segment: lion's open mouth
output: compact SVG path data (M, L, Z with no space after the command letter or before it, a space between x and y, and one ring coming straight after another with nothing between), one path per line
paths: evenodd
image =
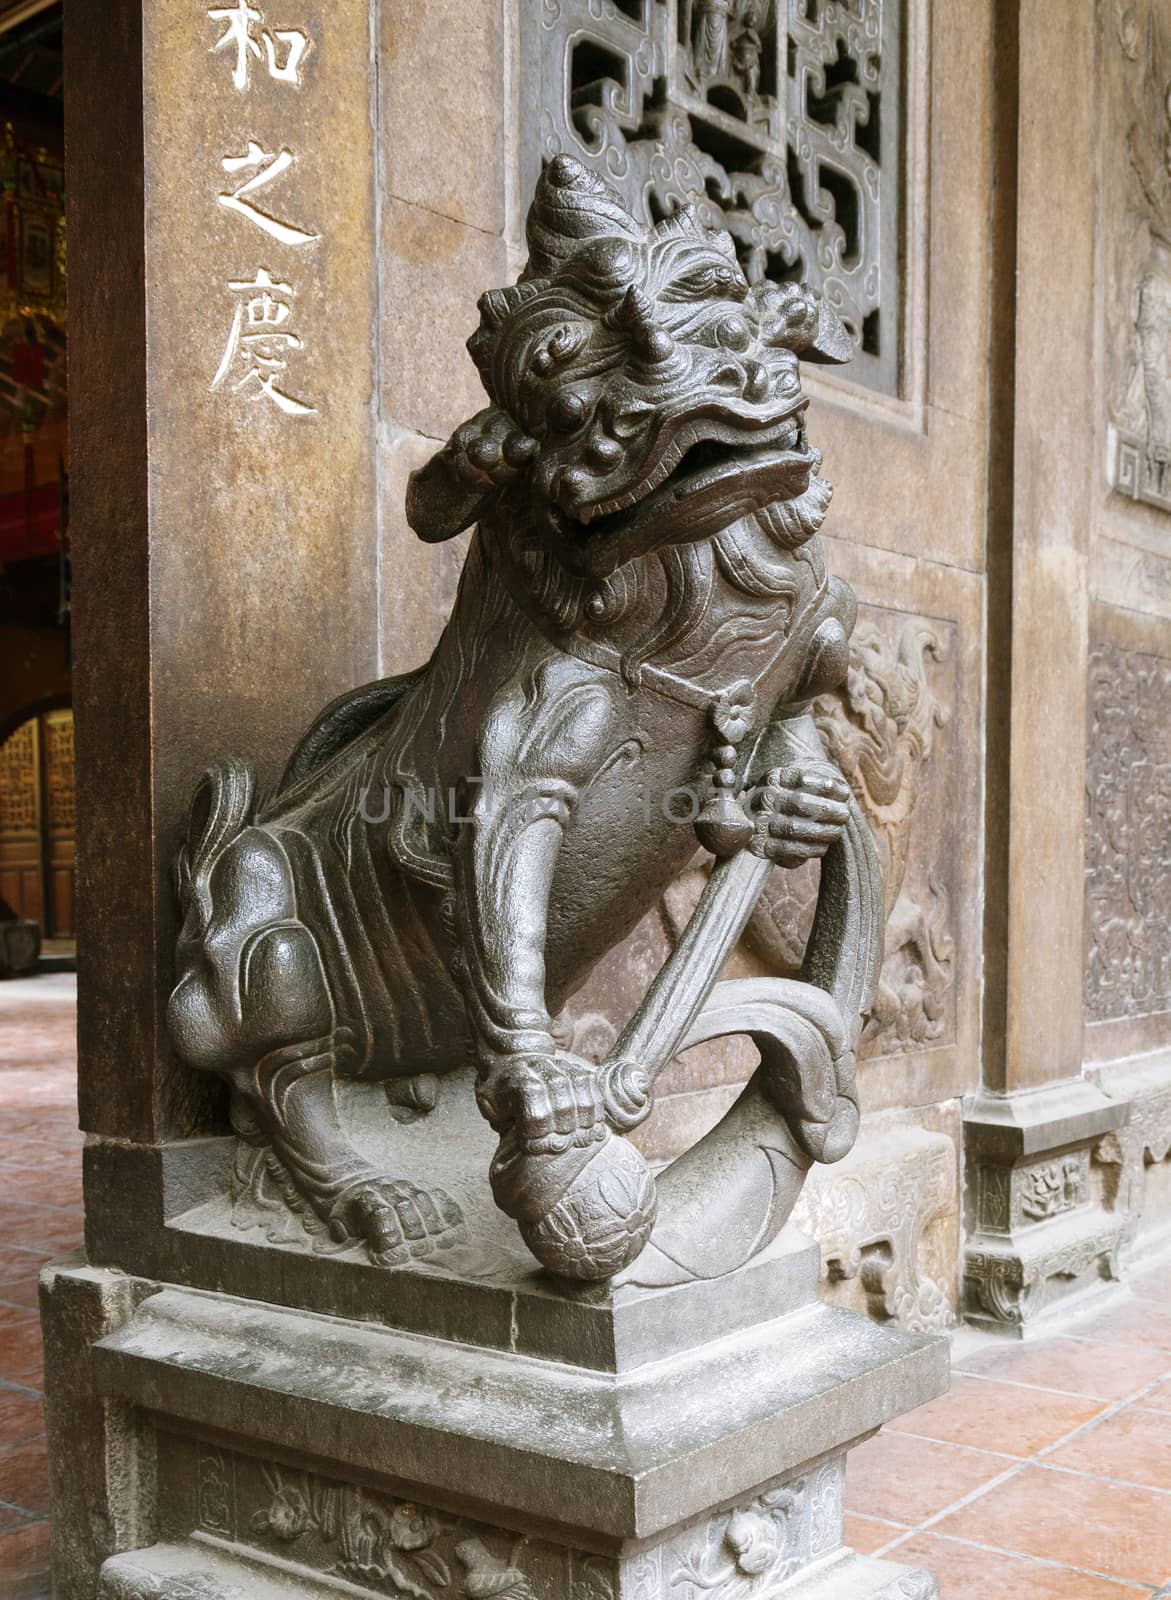
M682 543L706 537L732 521L777 500L791 498L804 492L817 458L805 439L802 413L756 431L709 417L698 418L678 428L648 474L623 494L560 516L573 548L574 564L598 576L612 569L617 546L624 561L663 542Z

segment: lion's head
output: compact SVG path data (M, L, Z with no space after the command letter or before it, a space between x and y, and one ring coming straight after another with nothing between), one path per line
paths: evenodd
M522 496L560 559L578 571L600 575L661 544L693 542L718 532L740 516L804 494L821 457L807 442L798 358L838 362L851 356L850 340L831 310L800 285L747 284L728 233L706 228L688 208L647 229L635 222L609 187L575 160L562 155L544 168L527 220L529 263L517 284L482 296L480 325L468 344L493 405L455 434L448 448L412 480L407 509L412 526L427 540L444 539L485 515L501 496Z

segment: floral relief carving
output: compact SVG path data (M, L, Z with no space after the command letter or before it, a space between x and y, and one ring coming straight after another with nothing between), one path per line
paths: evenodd
M430 1600L436 1591L448 1588L452 1581L450 1565L432 1549L442 1526L453 1522L408 1502L393 1501L307 1472L290 1472L268 1464L262 1470L270 1498L249 1519L252 1531L288 1546L311 1534L336 1553L325 1569L353 1581L389 1587L396 1597L409 1596L413 1600Z
M757 1600L812 1561L839 1549L842 1539L844 1457L825 1460L809 1471L628 1556L587 1555L556 1543L526 1537L316 1473L189 1441L175 1442L195 1476L197 1525L208 1533L236 1522L238 1543L254 1561L273 1556L395 1600L538 1600L549 1593L568 1593L576 1600L611 1600L619 1592L629 1600ZM230 1591L148 1587L170 1582L116 1557L123 1589L112 1588L114 1561L101 1600L234 1600ZM209 1528L204 1508L214 1503L214 1484L229 1485L230 1504L212 1512L218 1529ZM207 1576L195 1573L180 1580L195 1586Z
M1171 661L1108 644L1097 644L1090 653L1087 769L1085 1010L1090 1022L1144 1015L1171 1010Z
M752 1600L799 1571L814 1557L834 1551L841 1543L842 1493L842 1460L820 1466L815 1473L772 1487L744 1505L717 1516L675 1543L674 1565L665 1593L680 1600L699 1600L699 1596L718 1596L718 1600Z

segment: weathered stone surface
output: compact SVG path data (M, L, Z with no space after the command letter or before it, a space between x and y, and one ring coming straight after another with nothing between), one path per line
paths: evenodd
M504 282L508 271L503 238L391 196L383 202L379 264L382 304L381 410L385 421L441 441L483 405L484 394L464 346L477 325L476 300L486 287ZM429 330L426 340L417 336L421 326Z
M1087 1021L1097 1022L1171 1012L1171 660L1102 642L1092 649L1089 662L1086 863L1086 947L1085 1004Z
M991 1093L1020 1091L1081 1074L1084 1044L1081 1009L1084 887L1078 856L1084 825L1084 755L1079 739L1065 739L1060 762L1053 759L1054 715L1069 729L1082 728L1085 709L1089 534L1095 427L1085 400L1085 354L1093 342L1096 194L1093 166L1084 159L1100 128L1099 96L1093 91L1097 18L1088 6L1062 24L1059 60L1054 57L1051 16L1035 15L1005 38L1007 82L1012 86L1003 133L1012 170L1008 277L999 292L1015 297L1014 337L1006 342L1005 396L1015 425L1011 454L1005 465L1012 493L990 529L989 617L990 683L986 826L989 854L984 944L987 961L983 1082ZM1062 95L1064 136L1057 141L1032 108L1057 91ZM1061 339L1051 338L1054 260L1062 262Z
M161 998L170 986L175 915L169 863L189 789L216 748L245 746L270 782L309 700L323 700L376 671L375 548L353 532L373 525L375 456L369 417L374 384L375 239L354 221L371 213L375 191L368 10L364 0L311 0L291 18L268 6L249 8L251 46L242 59L216 8L83 0L66 42L70 124L71 442L78 790L94 801L79 808L79 959L82 1123L89 1129L145 1140L206 1125L214 1115L186 1073L177 1077L162 1033ZM253 363L244 320L256 305L269 366Z
M124 1275L89 1269L79 1255L48 1265L42 1272L40 1290L41 1320L45 1351L45 1405L49 1452L54 1593L58 1600L93 1600L95 1572L109 1554L153 1541L157 1508L153 1441L140 1416L126 1403L101 1397L95 1387L92 1350L95 1343L129 1319L152 1286Z
M383 193L488 234L504 233L507 99L504 91L507 36L506 8L497 0L397 0L395 5L382 8L378 79ZM456 304L453 286L447 286Z
M1171 1220L1171 1057L1164 1053L1102 1068L1094 1075L1105 1093L1128 1109L1125 1122L1100 1139L1092 1155L1103 1176L1107 1208L1124 1218L1123 1244L1131 1248L1142 1235L1166 1228Z
M1114 180L1103 186L1103 305L1107 370L1108 480L1117 494L1171 512L1171 371L1166 352L1171 330L1171 179L1167 158L1171 126L1167 97L1171 71L1171 28L1164 9L1153 0L1139 0L1134 5L1103 7L1102 41L1103 135Z
M128 1325L101 1341L95 1355L100 1389L182 1423L224 1432L273 1448L361 1466L415 1484L422 1497L452 1498L488 1520L543 1519L594 1545L655 1536L711 1506L757 1490L765 1460L769 1481L846 1447L895 1414L937 1394L946 1381L946 1345L878 1328L851 1314L816 1305L693 1350L667 1367L654 1362L619 1378L442 1341L424 1342L358 1323L321 1320L251 1302L165 1289L148 1297Z
M897 1125L888 1114L875 1128L865 1128L857 1146L841 1164L811 1176L793 1219L819 1243L822 1257L822 1298L908 1330L941 1333L951 1326L955 1317L955 1259L959 1236L957 1134Z
M404 507L408 477L433 455L441 442L390 423L383 425L379 446L380 468L379 566L384 581L380 581L379 626L382 671L391 675L416 669L431 657L454 602L468 541L466 534L438 547L428 547L415 537L406 520Z

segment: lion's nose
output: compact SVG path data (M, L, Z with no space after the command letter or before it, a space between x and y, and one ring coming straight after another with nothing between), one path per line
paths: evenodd
M612 469L621 459L624 453L622 445L616 440L601 432L595 432L590 437L587 444L585 454L590 463L606 470Z
M766 398L769 390L769 377L767 369L758 361L751 360L744 363L744 397L754 403Z
M737 314L726 317L717 327L717 339L724 348L739 352L746 350L751 342L751 334L747 321L741 316Z

